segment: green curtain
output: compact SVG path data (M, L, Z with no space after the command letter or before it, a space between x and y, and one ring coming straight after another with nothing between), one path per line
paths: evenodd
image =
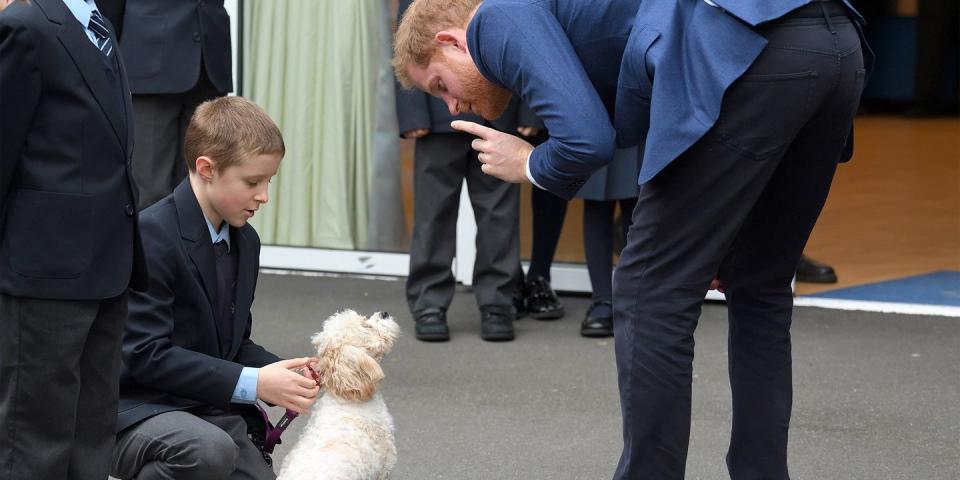
M389 105L383 105L383 83L385 48L389 49L389 27L384 28L385 7L382 0L250 0L243 3L243 95L261 105L278 124L285 137L287 154L270 188L270 202L263 206L253 222L265 244L346 249L394 248L383 238L404 237L402 219L399 232L371 232L371 225L378 225L376 209L371 210L371 197L375 202L397 205L399 201L399 172L375 172L393 176L397 187L395 196L371 195L373 170L379 164L396 165L399 154L389 143L397 144L393 98L391 93ZM383 129L390 130L391 118L394 134L384 136ZM388 141L387 147L374 143Z

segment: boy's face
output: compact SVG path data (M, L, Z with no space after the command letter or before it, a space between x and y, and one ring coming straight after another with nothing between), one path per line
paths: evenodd
M268 186L271 179L277 173L282 156L277 153L269 153L250 158L239 164L225 168L221 172L212 167L207 173L202 168L198 170L202 176L210 176L204 187L207 207L204 212L216 227L222 220L235 227L243 227L260 206L268 202ZM205 202L201 199L201 206Z

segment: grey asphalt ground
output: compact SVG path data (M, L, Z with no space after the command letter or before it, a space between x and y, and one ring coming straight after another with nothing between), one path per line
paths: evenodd
M260 275L254 308L254 339L282 357L311 355L309 337L328 315L347 307L365 314L386 310L394 315L405 334L383 362L386 378L381 389L396 423L399 460L394 479L611 479L621 448L619 407L612 340L582 339L577 330L589 298L564 296L568 314L560 321L542 322L527 318L518 322L515 342L490 344L479 339L479 315L471 291L460 287L448 314L453 337L449 343L429 344L416 341L404 296L404 280L268 275ZM797 308L794 317L794 405L789 452L791 476L796 480L847 479L960 479L960 318L912 316ZM724 463L730 425L730 394L726 370L726 309L721 303L705 305L697 333L692 423L687 479L728 479ZM295 420L274 456L279 463L306 419Z

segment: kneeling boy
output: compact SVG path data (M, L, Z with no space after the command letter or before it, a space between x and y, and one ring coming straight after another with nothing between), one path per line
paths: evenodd
M286 149L279 129L262 109L242 97L223 97L203 103L193 115L186 133L184 151L190 174L169 196L141 212L139 223L150 274L148 291L130 294L129 319L124 332L117 439L111 475L124 479L275 479L267 458L250 439L244 417L260 418L253 404L257 400L305 413L319 392L315 382L291 370L307 365L310 357L283 361L251 340L251 305L258 273L260 244L256 231L247 222L268 198L268 182L276 173Z

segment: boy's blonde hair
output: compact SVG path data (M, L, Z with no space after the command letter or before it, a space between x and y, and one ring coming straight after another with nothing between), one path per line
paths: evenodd
M414 85L407 71L412 64L426 68L437 49L433 40L436 33L449 28L466 28L470 15L483 0L414 0L404 13L395 34L393 65L397 79L406 90Z
M213 159L216 170L221 172L228 167L240 164L247 159L261 154L278 154L282 157L285 153L285 145L280 130L264 110L253 102L245 98L237 96L225 96L204 102L198 106L189 123L184 139L184 155L190 172L196 172L196 159L203 155Z

